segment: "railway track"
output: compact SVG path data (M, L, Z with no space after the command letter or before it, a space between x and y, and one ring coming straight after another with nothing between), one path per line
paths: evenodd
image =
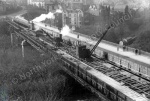
M93 60L92 62L89 62L85 60L81 60L85 63L99 71L108 76L121 83L123 83L121 84L127 86L140 94L144 94L145 95L149 98L150 98L150 82L148 83L144 83L144 84L140 82L136 81L138 80L133 79L130 77L126 75L121 73L121 71L127 72L129 72L119 67L114 64L112 64L109 62L105 60L97 58L98 57L92 56ZM76 55L75 48L68 45L62 42L62 45L64 45L59 48L64 51L65 51L72 56L78 59L79 59ZM112 65L112 67L108 67L103 64L107 64ZM69 50L68 48L69 46Z
M58 48L64 51L74 57L82 61L90 66L91 66L97 70L110 77L121 83L122 83L122 85L128 86L128 87L141 94L147 95L145 96L149 98L150 98L150 83L146 83L144 84L135 80L128 76L121 73L120 71L130 72L128 71L123 69L105 60L100 59L95 56L92 56L92 61L83 60L79 59L76 55L75 47L73 46L67 45L66 43L62 42L61 41L62 46L58 47L57 48ZM43 52L44 52L48 53L46 52L53 51L51 50L52 48L56 48L57 47L55 47L47 48L46 43L45 45L44 40L45 42L53 44L53 46L55 46L55 43L53 43L54 40L52 39L44 38L43 41L41 41L35 37L30 35L30 31L28 29L21 26L15 23L11 23L9 22L10 25L14 26L14 28L18 29L16 30L21 29L21 32L15 32L19 34L25 39L32 45L39 50ZM108 64L113 66L109 67L108 67L103 64ZM54 53L56 54L55 51Z
M107 61L102 59L100 59L94 56L92 56L93 60L92 62L90 61L89 63L88 61L79 59L76 55L76 53L75 48L68 45L62 42L62 46L58 48L66 52L70 55L82 61L92 67L106 75L121 83L122 83L122 85L128 86L128 87L137 92L140 94L144 94L145 95L149 98L150 98L150 83L144 83L144 84L140 82L136 81L138 80L133 79L130 77L121 73L121 71L127 72L129 72L119 67L118 66ZM112 65L112 67L108 67L104 65L104 63L107 64ZM49 42L51 42L54 40L45 39L46 40L48 41L49 40ZM54 43L53 45L55 45Z

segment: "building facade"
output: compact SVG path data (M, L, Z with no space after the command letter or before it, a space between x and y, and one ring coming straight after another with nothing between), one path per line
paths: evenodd
M65 6L63 10L64 10L64 23L65 23L70 26L73 27L81 27L84 15L84 14L82 10L83 5L86 5L86 0L64 0L63 2Z
M74 10L66 10L68 11L64 12L64 16L66 17L64 17L67 25L74 27L81 27L84 14L83 14L82 10L78 9ZM65 22L64 21L64 23L65 23Z

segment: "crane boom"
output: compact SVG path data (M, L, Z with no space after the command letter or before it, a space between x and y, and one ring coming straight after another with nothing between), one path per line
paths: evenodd
M92 49L90 54L92 55L95 50L104 37L107 33L108 31L111 27L110 26L105 30L106 31L102 33L102 36L95 45Z

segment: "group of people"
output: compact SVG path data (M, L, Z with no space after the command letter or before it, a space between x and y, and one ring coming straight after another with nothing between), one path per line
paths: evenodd
M130 49L128 47L124 45L122 41L120 41L118 46L117 49L118 52L120 48L124 50L122 51L128 51ZM136 55L140 55L141 53L141 51L139 49L135 49L134 51Z

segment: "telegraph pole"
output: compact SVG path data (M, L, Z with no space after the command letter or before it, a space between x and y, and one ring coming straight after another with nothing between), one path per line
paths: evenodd
M13 46L13 34L15 33L11 33L11 46Z
M11 39L11 46L13 46L13 36L14 32L13 34L14 30L13 27L9 27L9 29L8 29L10 33Z
M24 59L24 46L25 40L23 40L21 44L22 46L22 56Z

